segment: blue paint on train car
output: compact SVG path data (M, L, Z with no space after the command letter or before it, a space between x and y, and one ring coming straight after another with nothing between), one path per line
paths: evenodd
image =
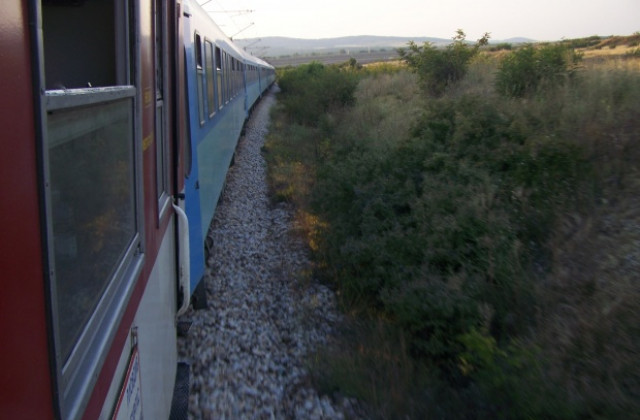
M192 42L185 42L185 65L187 84L186 82L189 125L189 145L191 157L191 166L190 171L185 178L185 212L189 221L190 273L190 290L193 292L203 276L205 267L204 248L204 238L199 223L194 222L201 220L200 209L200 196L199 163L197 145L197 134L199 130L199 116L197 111L198 99L196 80L194 46ZM185 39L191 39L190 35L191 31L189 19L185 19Z
M256 81L252 83L247 86L247 94L248 102L249 104L253 104L257 101L261 94L260 85L259 81L257 79Z
M225 183L226 176L245 122L250 109L275 79L274 69L265 62L242 51L220 32L211 29L216 26L199 7L193 7L185 20L184 28L188 113L190 132L191 169L185 180L185 211L189 220L190 270L191 287L192 293L201 281L205 271L205 240ZM215 110L208 108L215 106Z
M199 161L200 196L201 216L201 228L203 237L207 236L210 223L213 218L216 206L223 189L227 172L233 157L246 115L244 107L244 97L239 95L223 107L214 118L212 126L207 130L202 130L202 135L198 143L198 155L203 158Z

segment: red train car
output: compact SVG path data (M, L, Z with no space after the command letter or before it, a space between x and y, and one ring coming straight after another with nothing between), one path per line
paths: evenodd
M179 197L184 188L183 157L185 134L184 59L182 34L183 0L4 0L0 9L0 79L2 83L0 122L3 151L0 155L0 180L5 196L0 205L2 232L0 315L0 419L86 418L165 418L169 417L177 367L176 314L188 299L180 285L188 284L185 249L188 245Z

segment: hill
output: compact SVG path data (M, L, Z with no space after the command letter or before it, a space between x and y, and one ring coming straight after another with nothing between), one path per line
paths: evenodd
M316 60L328 64L343 62L352 57L357 59L362 64L369 62L384 61L397 58L397 48L406 47L409 41L413 41L419 44L429 42L437 46L444 46L451 43L451 39L432 37L407 37L362 35L332 38L312 39L281 37L271 37L236 39L236 43L247 51L268 61L275 66L297 65ZM509 43L513 44L535 42L529 39L519 37L506 40L494 40L490 43Z
M260 56L275 57L298 54L303 55L315 53L322 54L332 52L338 52L342 50L347 53L353 50L393 49L405 46L412 40L418 43L431 42L437 45L444 45L450 43L450 39L427 37L402 37L370 36L364 35L333 38L311 39L280 37L272 37L237 39L236 43L248 51Z

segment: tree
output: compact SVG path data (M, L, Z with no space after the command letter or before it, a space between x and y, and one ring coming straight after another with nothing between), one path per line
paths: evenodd
M462 29L458 29L452 43L443 49L435 46L428 41L421 47L411 40L408 45L408 51L403 48L397 50L401 57L418 75L425 88L432 94L438 96L442 95L448 87L462 79L466 74L469 62L478 52L481 46L487 45L491 34L487 33L473 45L469 45L465 40L466 36Z
M544 87L556 86L562 83L576 72L581 56L570 47L559 43L540 46L527 45L507 55L501 62L496 78L496 90L505 96L520 97L530 95Z

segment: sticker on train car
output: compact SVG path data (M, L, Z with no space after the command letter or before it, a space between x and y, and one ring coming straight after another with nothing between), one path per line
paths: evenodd
M142 420L142 400L140 370L140 362L138 348L136 346L130 359L124 384L123 384L115 411L112 420Z

